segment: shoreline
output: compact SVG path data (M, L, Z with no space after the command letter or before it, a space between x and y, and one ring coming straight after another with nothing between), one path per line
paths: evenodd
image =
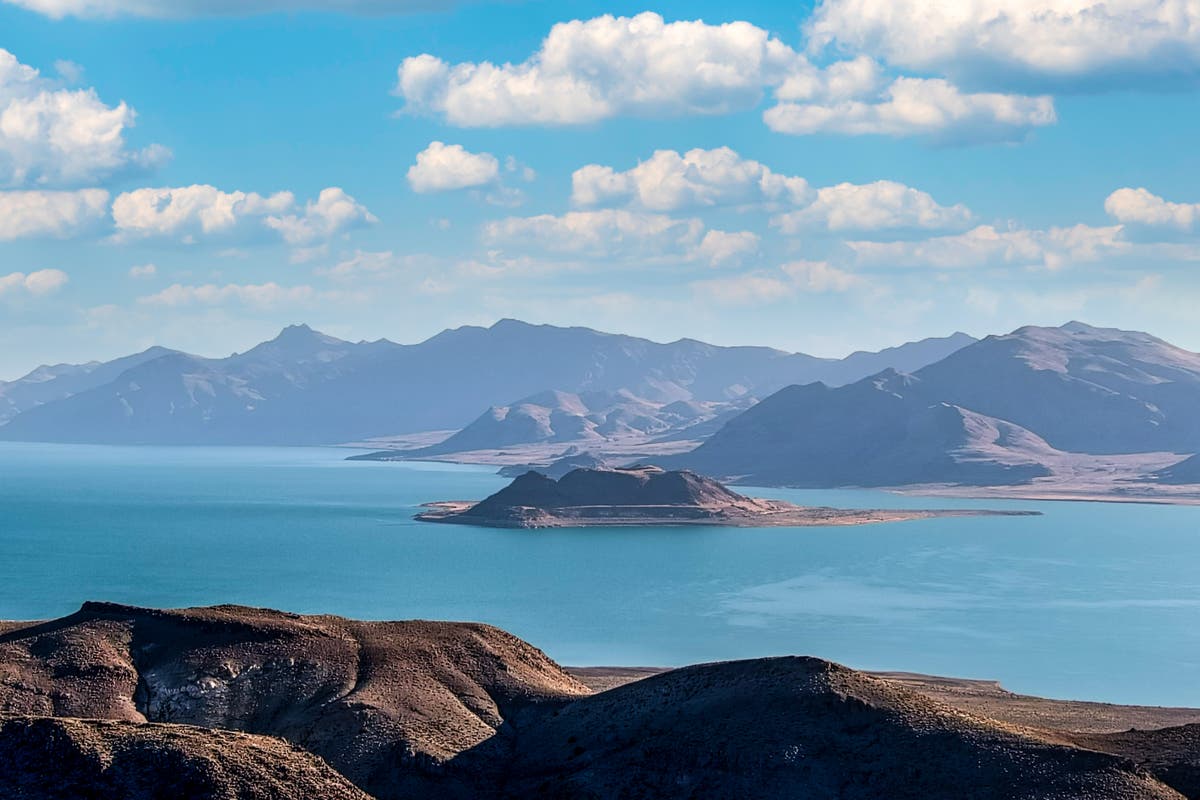
M638 508L614 506L584 506L557 508L553 510L530 508L519 518L492 518L469 514L476 501L436 501L421 505L427 510L414 515L414 519L425 522L511 529L536 529L592 527L719 527L744 528L830 527L889 523L948 517L1041 516L1037 511L966 509L850 509L797 506L776 501L756 501L764 507L759 511L715 509L700 507L662 507L662 516L645 513L619 513L620 509ZM684 516L681 512L689 512L695 516Z

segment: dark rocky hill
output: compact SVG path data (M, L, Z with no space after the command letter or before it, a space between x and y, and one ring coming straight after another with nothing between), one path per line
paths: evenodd
M80 797L109 800L184 797L261 800L364 797L329 769L376 798L657 800L671 798L808 798L812 800L1176 800L1184 797L1153 776L1187 785L1192 739L1170 733L1138 740L1135 753L1117 740L1075 741L1066 733L1025 727L970 714L900 685L813 658L783 658L704 665L674 670L594 696L533 646L487 625L419 622L361 622L326 616L302 616L231 606L165 612L90 602L74 615L50 622L0 625L0 796L34 800Z
M370 800L369 796L313 754L275 738L177 725L136 724L127 722L21 717L0 718L0 797L18 800L295 800L306 797L327 800Z

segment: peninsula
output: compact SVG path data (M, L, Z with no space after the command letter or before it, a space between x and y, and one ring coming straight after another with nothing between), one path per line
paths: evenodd
M714 480L686 470L667 471L653 465L622 468L574 469L557 480L535 471L526 472L502 490L481 501L446 501L430 503L415 518L424 521L511 528L531 528L651 525L689 525L747 527L781 527L851 525L911 520L943 516L974 516L1004 514L1027 515L1037 512L1000 512L973 510L903 510L847 509L800 506L781 501L753 498L738 494Z

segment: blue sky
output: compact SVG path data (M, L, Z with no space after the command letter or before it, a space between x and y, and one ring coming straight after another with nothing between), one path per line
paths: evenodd
M416 341L447 327L512 318L615 330L666 340L688 336L725 344L756 343L832 356L961 329L977 335L1073 319L1143 330L1200 350L1195 314L1200 290L1200 102L1200 10L1176 0L990 0L950 6L925 0L825 0L820 4L478 2L417 4L408 0L180 0L0 0L0 379L15 377L39 363L106 358L160 343L214 356L240 350L298 320L347 338Z

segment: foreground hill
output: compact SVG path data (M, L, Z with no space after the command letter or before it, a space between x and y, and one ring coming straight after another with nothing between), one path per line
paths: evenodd
M667 463L748 482L818 487L851 485L880 486L938 483L982 486L1026 483L1055 475L1060 467L1077 472L1087 468L1085 455L1200 451L1200 357L1147 335L1071 323L1061 328L1023 328L1009 335L988 337L910 375L890 370L847 386L832 388L821 384L787 387L732 420L690 454L667 459Z
M320 798L324 800L370 800L369 796L313 754L274 738L175 725L160 725L105 721L17 717L0 719L0 797L28 800L77 800L81 798L104 798L108 800L221 800L287 800L291 798Z
M645 800L685 797L936 800L1178 800L1183 796L1127 759L1075 746L1065 734L1016 726L961 711L904 687L813 658L785 658L703 665L676 670L594 696L533 647L488 626L442 623L367 623L232 607L167 612L91 603L74 615L48 623L0 626L0 759L0 787L25 800L64 797L53 788L61 779L95 777L107 800L175 796L167 788L196 786L198 798L356 797L352 790L295 747L314 753L367 793L378 798L464 797L498 800L533 797ZM1169 747L1140 755L1165 775L1187 763L1169 736ZM83 716L119 724L61 719Z
M659 407L680 401L723 403L745 396L763 396L791 383L824 380L834 383L860 378L890 364L932 363L973 340L963 335L914 343L877 354L856 354L842 362L762 347L719 347L687 339L665 344L581 328L558 328L504 320L489 328L465 327L444 332L418 345L401 345L386 341L348 343L298 325L287 329L274 340L226 359L206 359L176 353L137 364L104 383L64 392L22 412L0 428L0 439L33 441L178 444L330 444L419 431L457 429L471 422L485 409L544 392L621 394ZM637 413L612 418L612 428L637 427Z
M73 616L0 635L0 696L0 713L180 724L277 736L315 753L356 784L379 798L407 797L435 791L443 796L471 796L487 769L446 776L441 765L495 738L509 714L530 703L581 696L586 690L539 651L505 632L483 625L417 622L371 623L328 617L304 617L232 606L169 612L92 603Z

